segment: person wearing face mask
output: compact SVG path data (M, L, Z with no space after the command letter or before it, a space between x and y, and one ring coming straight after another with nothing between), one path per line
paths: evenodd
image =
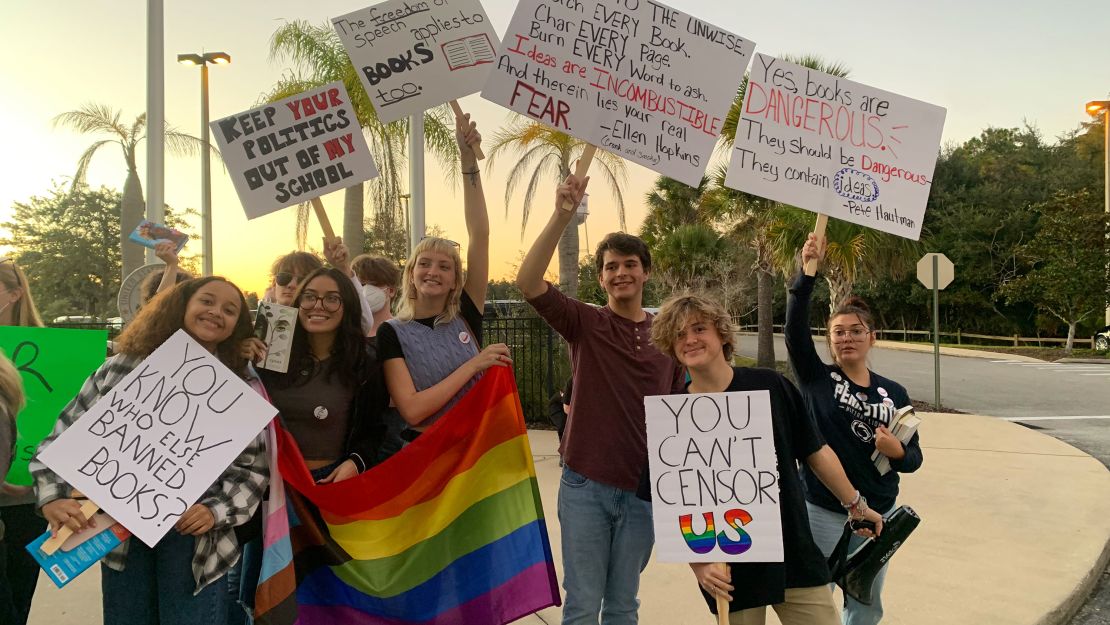
M239 558L240 549L233 528L247 522L261 501L268 477L268 463L264 448L264 435L260 433L195 503L183 513L171 531L152 548L137 539L127 539L101 561L103 621L115 625L224 625L228 613L225 574ZM192 338L260 391L240 350L241 342L252 334L252 326L244 296L236 286L220 277L207 277L178 284L148 301L117 339L118 352L90 376L75 399L65 407L51 435L39 447L43 450L178 330L183 328ZM95 527L95 522L85 519L69 485L35 457L30 464L40 509L54 534L64 525L77 532Z
M0 524L6 526L5 535L0 542L0 587L7 591L0 591L0 618L1 622L24 625L29 614L39 571L38 564L22 546L38 537L46 529L46 523L35 511L35 496L31 486L16 486L5 482L0 485ZM0 261L0 325L40 327L44 325L38 312L25 274L12 258L5 258ZM6 470L0 473L0 481L7 474Z
M383 323L393 318L392 311L392 303L400 289L401 275L400 268L392 261L383 257L369 254L363 254L356 257L352 262L352 268L362 285L363 294L373 314L374 320L374 329L369 336L376 336L377 331Z
M903 385L869 370L867 357L875 341L874 319L867 305L859 297L851 297L841 303L829 318L826 338L833 363L825 364L817 352L810 332L809 309L815 278L802 271L795 280L788 295L785 334L790 363L807 407L819 426L822 435L839 458L849 479L860 490L859 502L840 502L809 468L803 467L810 527L815 541L827 558L838 542L847 516L845 504L861 502L885 515L894 510L899 488L899 474L917 471L923 460L918 433L905 445L886 428L896 411L912 404ZM869 607L847 596L843 616L845 625L874 625L881 620L883 613L881 595L888 564L876 576L872 590L873 603ZM825 242L811 233L801 251L802 266L824 258ZM877 450L889 459L893 470L882 476L874 466L870 456ZM848 549L855 550L864 539L853 536Z

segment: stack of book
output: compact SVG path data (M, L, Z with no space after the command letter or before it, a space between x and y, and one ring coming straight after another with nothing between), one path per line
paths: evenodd
M905 406L897 411L892 418L890 423L887 427L889 431L904 444L908 443L917 430L922 421L921 417L917 416L912 406ZM892 469L889 458L882 454L876 449L871 456L873 462L880 475L884 475Z

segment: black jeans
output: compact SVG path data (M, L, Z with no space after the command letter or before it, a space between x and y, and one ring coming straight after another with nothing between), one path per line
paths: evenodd
M26 625L40 569L37 563L24 547L39 536L46 530L47 522L35 512L35 503L10 506L0 506L0 517L5 527L3 540L0 540L0 622L18 625Z

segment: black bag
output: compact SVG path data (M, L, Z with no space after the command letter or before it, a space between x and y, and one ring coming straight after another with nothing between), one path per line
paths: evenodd
M872 589L875 577L889 560L922 521L913 509L907 506L901 506L884 518L882 534L859 549L854 555L848 556L848 545L853 532L850 523L846 523L841 537L829 558L828 563L832 580L843 590L846 595L865 605L872 605Z

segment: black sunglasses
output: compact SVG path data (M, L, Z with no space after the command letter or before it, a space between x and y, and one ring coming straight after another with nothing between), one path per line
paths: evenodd
M299 283L302 279L302 277L289 272L279 272L274 276L274 280L277 285L283 287L287 286L295 280Z

